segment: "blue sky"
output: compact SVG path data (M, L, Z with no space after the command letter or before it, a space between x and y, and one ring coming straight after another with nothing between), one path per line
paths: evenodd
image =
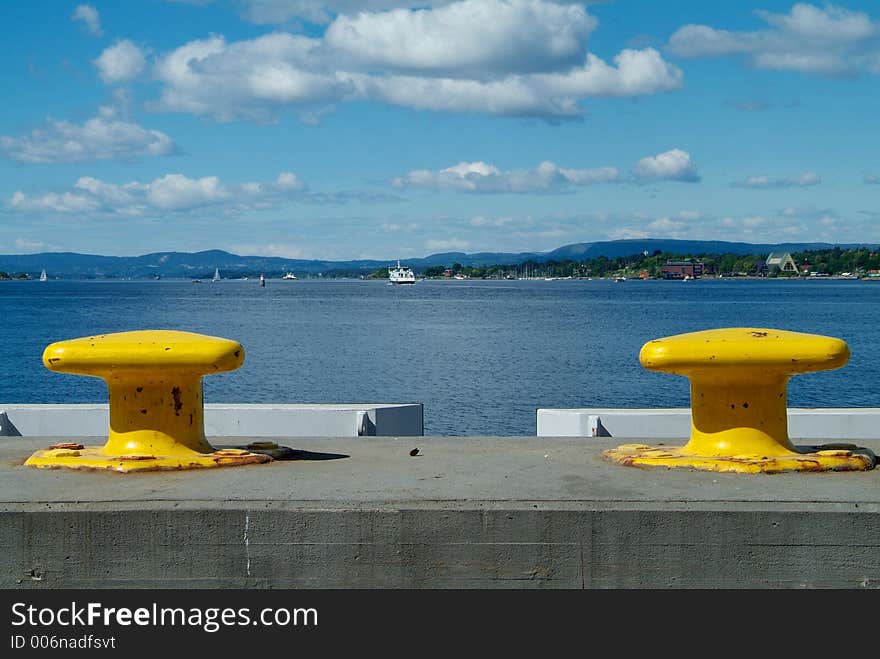
M402 259L446 251L546 251L568 243L643 237L750 241L880 242L880 137L876 128L880 77L880 6L872 1L818 4L763 0L716 3L695 0L580 2L557 0L331 0L144 0L140 2L40 3L12 0L3 3L4 48L0 50L5 102L0 105L0 254L64 251L117 255L222 249L241 254L340 260L361 258Z

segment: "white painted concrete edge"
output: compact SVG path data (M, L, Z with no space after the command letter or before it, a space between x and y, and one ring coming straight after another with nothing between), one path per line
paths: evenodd
M237 404L209 403L205 406L205 432L207 436L316 437L423 436L423 407L422 403L334 404ZM0 436L59 436L106 437L109 423L109 406L105 404L0 404Z
M587 408L583 409L537 409L537 435L545 437L621 437L637 439L680 439L689 437L691 428L691 408L638 409L602 408ZM853 440L877 438L880 434L880 408L788 408L788 420L789 436L793 439L849 439Z

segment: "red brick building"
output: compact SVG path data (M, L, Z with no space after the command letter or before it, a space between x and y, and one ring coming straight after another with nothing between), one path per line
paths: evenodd
M704 263L693 259L684 261L675 261L669 260L666 264L661 267L661 276L665 279L683 279L687 277L696 279L701 277L704 273Z

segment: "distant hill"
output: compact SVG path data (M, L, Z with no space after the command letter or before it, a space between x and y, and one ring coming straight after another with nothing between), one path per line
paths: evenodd
M131 257L93 255L68 252L51 252L22 255L0 255L0 270L10 274L27 273L36 279L44 268L50 277L99 279L110 278L150 279L159 276L163 278L210 278L218 268L222 278L258 277L261 273L273 279L290 270L298 276L355 276L372 272L393 263L397 259L336 261L289 259L278 257L242 256L219 250L192 252L161 252ZM781 243L773 244L755 244L739 242L654 239L634 239L570 244L548 252L497 253L493 252L476 253L450 252L435 254L421 258L404 259L404 263L418 272L430 266L452 266L455 262L465 266L516 265L529 261L538 262L568 259L578 261L604 256L610 258L658 251L679 254L766 254L772 251L794 252L839 247L847 249L865 246L877 248L876 244Z

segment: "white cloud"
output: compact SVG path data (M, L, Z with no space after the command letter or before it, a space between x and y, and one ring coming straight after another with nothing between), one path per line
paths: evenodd
M634 174L637 180L644 181L673 180L688 182L698 182L700 178L689 153L679 149L673 149L654 156L642 158L634 168Z
M360 12L371 12L398 9L419 9L443 7L454 3L459 0L237 0L237 4L241 6L243 18L257 24L281 24L300 19L318 24L329 23L338 14L348 15ZM182 3L196 5L208 5L214 0L169 0ZM553 0L558 4L585 4L584 0Z
M212 176L196 179L192 179L180 174L168 174L163 177L153 181L145 186L146 200L153 206L162 210L177 210L209 206L224 201L230 197L230 193L220 182L219 178ZM251 192L250 187L246 192Z
M809 215L791 216L782 211L775 216L754 213L737 216L714 216L691 210L684 210L673 214L657 215L638 212L602 214L594 213L573 218L576 235L590 234L591 240L608 239L659 238L703 240L733 240L760 243L772 243L795 239L824 240L838 243L842 240L864 241L865 227L855 227L851 221L842 222L833 211L811 211ZM845 239L839 232L844 229L848 232Z
M151 130L117 117L111 108L104 108L100 114L78 125L62 120L48 119L45 126L32 130L29 134L18 137L0 136L0 150L13 160L29 163L53 163L101 160L129 160L144 156L168 155L175 152L175 146L169 135L157 130Z
M39 196L29 196L20 191L16 191L7 202L7 207L13 211L26 212L52 212L65 214L76 213L88 213L96 211L99 207L97 200L86 195L67 192L61 194L49 193Z
M160 103L163 109L201 114L210 114L221 120L244 118L263 120L271 119L278 107L309 107L315 104L325 104L355 97L354 83L341 74L327 69L315 52L320 46L319 40L283 33L273 33L251 40L229 44L221 37L193 41L169 53L158 62L156 76L165 84Z
M146 64L146 55L139 47L129 40L119 40L115 45L107 48L101 54L94 62L102 79L109 84L129 81L138 76L143 70Z
M556 95L567 95L573 97L600 96L618 96L623 97L649 94L677 89L683 85L683 74L678 68L664 60L659 52L651 47L641 50L625 49L613 59L614 67L592 54L588 54L584 65L568 71L535 76L538 88Z
M16 238L13 242L16 252L21 253L34 253L39 252L62 251L60 247L56 245L40 241L32 240L25 238Z
M826 75L852 74L861 71L880 72L875 65L880 52L877 36L880 32L880 23L871 19L867 14L828 4L823 9L806 3L796 3L788 14L777 14L766 11L754 12L770 27L753 31L732 31L716 29L705 25L686 24L673 34L668 43L672 52L683 57L710 57L730 55L746 55L753 66L766 69L785 70Z
M616 96L620 97L644 95L681 88L682 72L667 62L653 49L626 50L614 58L615 67L588 53L585 65L562 72L510 75L496 79L438 78L396 75L378 76L357 75L351 78L365 98L395 105L425 110L459 112L480 112L502 116L537 116L567 118L582 116L579 101L591 97Z
M874 175L864 175L864 183L869 184L880 184L880 176Z
M561 192L574 187L583 187L603 183L643 182L669 180L697 182L700 178L689 154L679 149L674 149L654 156L643 158L636 164L630 177L623 175L617 167L607 166L590 169L577 169L563 168L550 161L543 161L535 169L505 171L483 161L463 162L437 171L425 170L414 170L402 176L391 179L393 187L445 191L493 193L526 193Z
M362 12L351 16L340 16L329 25L324 38L325 45L340 55L351 58L367 68L427 72L440 75L471 76L476 72L493 75L544 71L573 66L584 59L587 38L598 22L579 5L564 6L541 0L463 0L444 7L412 11L401 9L379 13Z
M648 224L649 230L650 228L655 235L663 235L668 236L681 234L682 230L688 225L684 222L675 220L668 217L661 217Z
M470 225L477 227L504 227L514 222L514 218L508 216L502 217L489 218L482 216L474 216L470 221Z
M604 167L593 169L564 169L549 161L542 162L536 169L504 172L493 165L479 161L475 162L461 162L456 165L434 172L429 170L414 170L403 176L392 179L391 184L399 188L418 188L438 190L497 193L501 192L518 193L539 192L560 190L570 186L584 186L600 183L613 183L621 181L619 170L613 167Z
M471 246L471 242L458 238L451 238L446 240L427 240L425 243L425 247L432 250L443 250L462 251L467 249Z
M297 176L297 175L291 172L283 172L278 175L276 183L280 189L287 190L299 190L305 187L302 181Z
M586 51L587 38L597 22L580 7L541 0L466 0L433 9L407 10L339 16L330 24L322 37L311 38L279 31L249 40L227 42L221 35L190 42L160 57L154 73L162 85L159 109L211 115L220 120L243 118L262 121L273 120L284 110L295 110L303 121L316 122L336 104L355 101L376 102L417 109L452 112L475 112L501 116L580 117L582 100L602 96L638 96L681 88L683 74L653 49L623 50L610 64Z
M100 17L98 11L92 6L88 4L82 4L77 6L71 16L71 20L82 21L88 31L92 36L99 37L103 34L100 22Z
M822 181L821 177L813 172L807 171L795 177L790 177L782 179L771 179L765 175L755 176L750 176L743 180L732 183L732 187L773 189L795 187L808 187L820 184Z
M9 211L25 213L85 214L96 217L126 217L159 216L181 213L199 213L208 211L229 214L275 207L295 200L319 203L334 202L332 195L319 195L312 201L310 193L295 174L283 171L275 182L259 183L225 184L216 176L193 178L177 173L171 173L146 182L133 181L121 184L112 183L88 176L79 178L69 191L61 193L27 194L18 190L5 202Z

